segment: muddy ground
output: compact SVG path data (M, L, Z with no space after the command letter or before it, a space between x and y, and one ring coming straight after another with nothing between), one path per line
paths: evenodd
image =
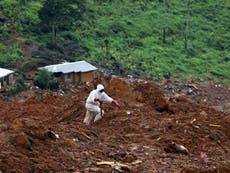
M0 173L65 173L69 172L80 173L107 173L111 172L154 173L179 173L230 173L230 91L228 87L210 83L188 81L184 82L174 81L165 81L158 83L133 79L107 78L99 81L105 85L107 94L119 101L122 106L119 110L110 104L102 104L106 114L102 120L87 126L83 122L85 111L84 104L89 92L93 89L98 82L66 88L61 92L51 92L34 89L23 92L7 101L0 100Z

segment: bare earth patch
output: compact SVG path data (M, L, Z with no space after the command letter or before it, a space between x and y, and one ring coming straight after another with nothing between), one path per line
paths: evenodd
M117 109L108 104L103 105L106 115L102 120L87 127L83 122L85 111L84 104L89 92L94 88L94 84L76 86L64 91L64 94L38 90L32 90L21 93L9 101L0 101L0 172L30 173L35 172L68 172L83 173L99 172L103 173L114 172L153 173L163 172L206 173L215 172L226 173L230 172L230 91L228 87L209 83L199 83L191 82L181 83L177 81L165 81L157 84L151 81L146 81L117 78L108 78L100 81L105 85L107 93L118 100L122 105L122 109ZM54 134L59 136L52 136Z

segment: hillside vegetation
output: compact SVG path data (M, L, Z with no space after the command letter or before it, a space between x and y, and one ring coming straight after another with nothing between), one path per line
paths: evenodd
M230 24L229 16L230 2L226 0L205 0L201 1L195 0L189 0L185 1L179 0L112 0L78 0L66 2L62 0L1 0L0 5L0 67L15 68L18 61L23 59L26 55L25 47L35 45L60 60L86 60L99 67L106 68L119 75L125 75L129 74L151 79L158 80L165 78L196 79L201 79L221 82L230 83L230 65L229 42L230 36L229 32ZM45 60L37 56L26 60L20 65L22 66L28 63L37 63ZM59 6L62 3L66 5Z

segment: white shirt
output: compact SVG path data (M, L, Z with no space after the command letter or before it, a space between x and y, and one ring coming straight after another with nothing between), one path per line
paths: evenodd
M99 106L100 103L98 101L94 101L95 98L98 98L102 100L103 101L111 103L113 100L113 99L104 92L102 92L102 93L95 89L96 90L92 90L89 95L86 101L86 104L91 104Z

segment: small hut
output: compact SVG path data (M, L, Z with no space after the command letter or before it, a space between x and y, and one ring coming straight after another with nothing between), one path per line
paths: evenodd
M98 75L96 67L85 61L79 61L75 62L66 62L61 64L49 65L38 69L45 69L53 73L55 77L59 79L60 81L65 82L71 83L88 82L93 81L97 76Z

